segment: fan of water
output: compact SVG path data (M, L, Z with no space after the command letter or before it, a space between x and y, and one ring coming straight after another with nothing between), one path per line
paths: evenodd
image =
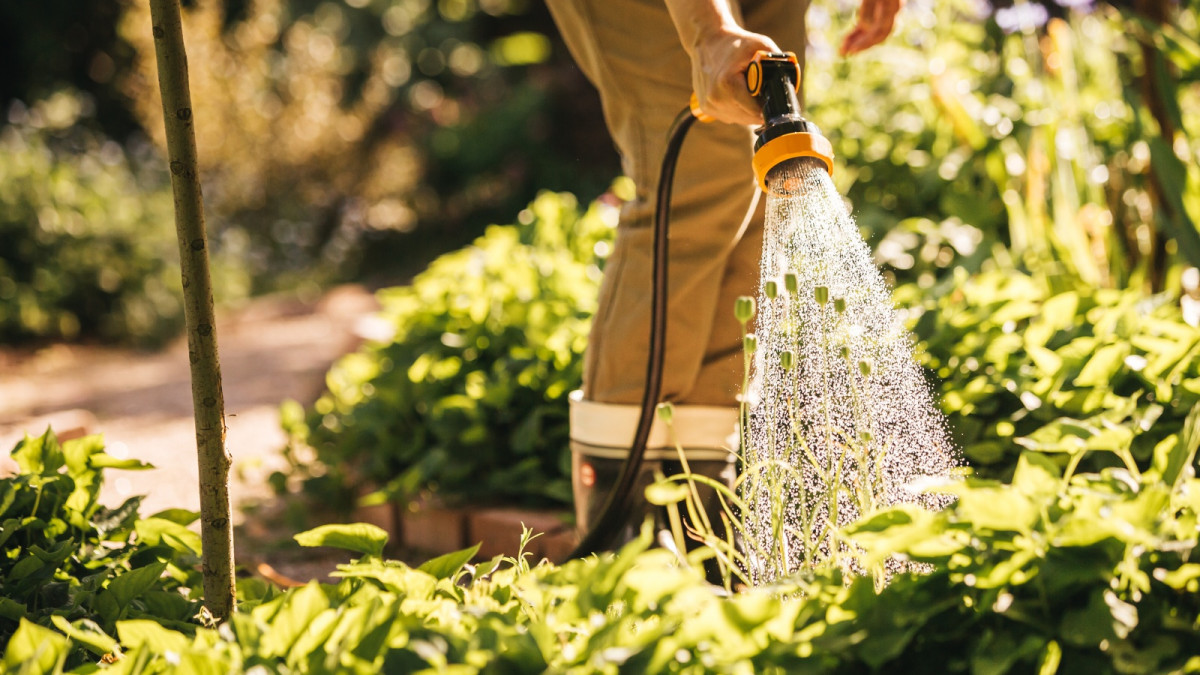
M749 401L750 419L745 452L746 550L752 581L761 584L830 561L849 571L859 571L837 536L839 528L878 509L906 501L940 509L949 499L914 489L913 481L923 476L946 476L959 462L920 368L913 358L913 342L891 300L888 289L830 177L818 162L802 160L783 164L770 179L770 188L789 188L787 195L769 195L756 327L757 343Z

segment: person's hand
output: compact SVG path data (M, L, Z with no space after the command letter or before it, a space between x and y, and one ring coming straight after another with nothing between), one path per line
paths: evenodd
M747 31L736 26L724 26L709 33L701 35L691 47L693 89L702 112L721 122L743 125L757 125L763 122L761 109L747 90L745 75L748 65L759 50L779 52L779 48L769 37Z
M860 52L883 41L892 31L896 16L903 4L903 0L862 0L856 25L844 39L840 49L841 55L846 56Z

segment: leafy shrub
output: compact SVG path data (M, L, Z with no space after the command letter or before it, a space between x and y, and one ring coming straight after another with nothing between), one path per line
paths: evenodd
M1011 475L1021 446L1060 454L1060 464L1081 459L1086 451L1107 451L1090 455L1094 468L1123 461L1127 452L1144 467L1159 441L1178 431L1188 411L1200 398L1200 331L1183 321L1177 297L1169 294L1147 297L1137 290L1094 289L1065 278L1029 276L1010 269L997 269L967 280L961 277L941 298L925 301L925 310L913 327L924 344L924 361L939 381L940 398L952 430L967 459L980 475L999 477ZM898 291L903 305L906 295L922 293L911 286Z
M428 487L447 500L561 503L570 501L567 394L581 383L582 353L598 293L599 261L609 243L616 207L599 201L581 215L571 194L542 193L519 217L517 226L493 226L469 248L440 257L409 286L381 291L382 317L395 333L390 341L372 343L336 363L327 377L328 392L317 401L302 424L294 405L284 412L293 438L293 457L302 456L301 445L311 446L329 471L317 484L347 485L362 477L386 484L389 492L405 497ZM309 463L299 459L297 469Z
M0 642L18 644L19 626L26 622L59 629L75 641L64 653L67 666L95 660L116 650L116 644L109 636L119 621L148 617L165 626L190 633L198 623L199 603L194 599L202 581L196 568L201 538L187 528L199 515L176 508L142 520L137 513L141 497L132 497L114 510L97 504L104 468L141 469L150 467L132 459L118 459L106 453L99 435L59 443L50 430L39 438L27 437L11 452L21 471L15 477L0 479L0 540L4 545L0 563Z
M86 130L87 99L63 91L27 109L16 107L9 125L0 130L0 279L0 341L88 337L152 345L173 336L183 324L178 265L178 255L173 223L172 200L166 172L159 162L129 155L119 144ZM236 275L218 261L216 279L225 298L238 295Z
M337 585L308 584L238 612L221 631L201 628L189 634L145 620L119 621L114 628L122 648L120 672L147 673L178 667L183 672L412 672L426 670L469 673L615 672L916 673L1146 673L1189 672L1200 665L1200 565L1192 561L1197 543L1200 487L1193 470L1199 436L1200 415L1189 420L1186 432L1161 443L1147 472L1112 469L1096 474L1064 474L1042 454L1024 454L1010 485L974 479L945 486L959 497L956 505L934 514L910 505L885 511L844 531L870 561L897 555L933 566L929 574L900 573L881 589L867 576L850 580L833 570L728 595L706 584L698 570L664 549L648 550L650 529L620 553L531 568L522 555L468 565L476 549L447 554L415 569L379 558L387 535L370 525L328 526L296 536L305 545L335 545L364 555L339 569ZM25 621L5 649L4 664L13 671L24 665L52 673L67 642L59 635Z

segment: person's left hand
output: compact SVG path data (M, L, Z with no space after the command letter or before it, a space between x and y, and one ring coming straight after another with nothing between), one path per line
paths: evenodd
M847 56L860 52L881 42L890 34L894 26L896 16L903 4L903 0L862 0L856 25L844 39L840 49L841 56Z

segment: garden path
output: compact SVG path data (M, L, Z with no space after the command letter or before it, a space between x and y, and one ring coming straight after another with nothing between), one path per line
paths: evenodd
M199 510L197 473L186 341L180 338L161 351L150 353L96 346L57 345L31 352L0 348L0 474L13 470L8 453L26 432L40 434L49 424L66 437L102 432L111 454L139 459L157 467L146 471L109 471L101 502L113 506L133 494L147 495L141 510L144 515L175 507ZM235 503L270 496L266 480L272 471L286 466L280 452L285 440L278 422L278 403L289 397L310 405L322 391L324 375L334 360L359 345L358 328L378 307L373 295L360 286L341 286L314 301L269 296L222 313L217 320L227 414L227 446L235 461L230 494Z

